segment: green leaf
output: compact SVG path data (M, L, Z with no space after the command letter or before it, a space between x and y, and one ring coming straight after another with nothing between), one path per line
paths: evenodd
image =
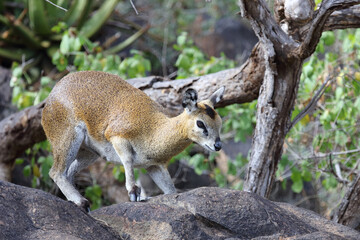
M81 53L76 54L74 61L74 65L78 67L83 66L85 61L85 55L82 51Z
M14 68L12 72L13 77L20 78L22 76L23 70L21 66L17 66L19 67Z
M106 0L106 1L102 3L100 8L94 15L89 18L87 22L86 21L81 29L79 34L84 36L86 37L90 37L95 34L110 16L119 0Z
M310 182L312 180L312 176L311 172L306 169L304 169L302 173L302 179L307 182Z
M68 64L68 61L66 57L59 51L58 51L53 55L52 62L52 63L56 65L57 69L60 71L64 71L66 68Z
M297 169L295 167L291 169L293 170L292 171L291 180L294 182L302 181L302 179L301 172Z
M68 26L70 26L77 22L82 16L86 14L88 4L89 5L91 5L92 4L88 2L90 1L78 0L74 0L71 6L66 13L66 15L64 19L66 22Z
M191 66L189 57L183 54L180 54L175 64L175 66L180 67L178 68L189 69L190 67Z
M345 146L348 140L348 137L344 132L340 131L336 131L335 136L335 143L339 144L341 146Z
M335 96L336 100L340 100L343 95L344 91L342 87L337 87L335 91Z
M52 79L48 77L44 76L46 77L41 77L41 78L40 82L42 87L47 86L52 82Z
M323 32L322 37L322 38L324 41L325 45L329 46L334 44L335 40L335 36L334 32L330 31L326 31L328 32Z
M322 184L325 188L327 190L334 188L336 188L338 183L336 179L333 175L329 175L329 177L324 179L322 182Z
M310 64L306 64L303 68L303 74L304 72L305 76L310 77L313 73L314 69L312 65Z
M19 165L23 164L24 160L25 159L19 158L18 157L15 161L15 165Z
M187 33L186 32L182 32L180 36L178 36L177 41L178 46L183 47L185 45L187 37Z
M30 24L35 31L42 35L47 35L51 33L51 29L49 25L49 21L48 16L46 16L45 6L44 8L45 1L32 0L28 0L28 4Z
M82 42L80 38L78 37L77 36L74 40L73 50L75 51L79 51L80 50L82 46Z
M23 170L23 174L25 177L29 177L31 173L31 167L32 166L28 165L24 167Z
M38 158L37 162L40 163L44 163L46 159L44 156L42 156Z
M62 38L62 40L60 44L60 51L62 54L66 54L70 52L70 38L68 34L64 34Z
M357 111L360 112L360 97L357 97L355 103L354 102L354 107L357 108Z
M235 176L237 172L236 166L233 164L231 160L229 161L228 162L228 175L232 175Z
M317 52L324 53L324 49L325 51L324 46L324 45L323 41L319 41L318 46L317 44L316 50Z
M303 187L303 182L302 180L298 180L300 181L293 182L292 187L291 186L292 191L296 193L300 193L302 191Z
M219 168L215 168L214 170L215 176L215 180L217 183L219 187L225 187L227 183L226 177L225 176L221 174L221 172Z

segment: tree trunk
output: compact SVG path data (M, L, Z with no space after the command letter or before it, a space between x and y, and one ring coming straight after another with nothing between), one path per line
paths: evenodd
M248 18L255 32L259 39L264 52L265 73L259 96L257 108L257 122L252 145L250 158L244 190L256 193L265 197L269 196L274 181L278 163L281 158L284 140L291 125L291 115L297 95L303 61L313 53L330 16L334 11L345 9L360 3L360 1L346 1L324 0L318 10L313 14L314 0L276 0L274 4L275 19L271 14L265 1L261 0L240 0L241 16ZM302 6L301 20L296 10L292 16L291 7L296 2ZM335 27L335 24L328 27Z
M359 231L360 231L360 174L354 181L349 188L342 201L338 209L333 218L333 221L355 229Z
M277 74L271 87L265 84L266 79L260 90L260 95L258 100L257 113L257 122L253 139L247 177L245 182L244 189L246 191L254 192L262 196L268 197L271 191L271 187L274 181L278 163L281 158L282 154L283 143L287 133L287 129L290 123L290 119L296 98L297 88L301 73L302 67L302 60L295 60L292 62L275 62L277 67Z

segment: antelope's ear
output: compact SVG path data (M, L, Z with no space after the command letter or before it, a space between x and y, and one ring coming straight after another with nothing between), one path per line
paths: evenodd
M214 107L218 102L220 102L223 97L225 91L225 87L223 86L220 88L211 95L209 99L212 103Z
M186 90L184 95L183 97L182 106L189 112L191 112L197 109L197 102L198 96L196 90L190 88Z

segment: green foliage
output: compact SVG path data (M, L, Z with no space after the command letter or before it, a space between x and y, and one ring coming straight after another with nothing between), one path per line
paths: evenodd
M113 169L113 175L115 178L116 179L120 182L125 182L125 170L123 166L115 166Z
M28 70L22 66L15 62L13 64L12 77L9 85L13 88L12 99L13 104L15 104L18 109L22 109L39 103L47 97L55 83L51 78L45 76L41 76L37 68L31 68ZM40 78L40 85L34 85L35 81Z
M58 46L58 41L62 38L61 30L65 27L59 28L59 21L63 25L76 27L77 30L80 31L82 36L89 37L93 36L105 22L113 11L119 0L107 0L102 3L98 10L93 1L87 1L77 0L69 1L57 0L51 1L59 6L68 10L67 12L45 1L31 0L24 0L13 8L3 8L0 12L0 21L3 25L0 29L2 31L7 31L9 34L4 35L0 40L4 49L0 52L0 56L6 58L13 60L21 61L24 55L28 59L33 56L38 56L42 57L44 51ZM18 49L18 54L11 54L15 48ZM21 9L22 4L29 10L27 11ZM95 13L89 17L92 12Z
M53 54L52 61L59 71L63 71L67 68L71 69L74 68L78 71L92 70L108 72L111 73L116 74L125 79L145 76L147 72L151 72L151 64L149 60L145 58L142 52L135 50L131 50L132 57L127 58L121 61L120 56L113 54L105 54L102 49L98 44L92 42L84 36L78 34L74 28L64 33L59 49Z
M204 173L205 172L210 172L213 168L214 158L216 153L212 153L208 158L206 157L202 154L198 153L191 156L190 152L194 145L190 145L192 146L187 147L184 151L177 155L173 157L170 163L173 163L174 161L181 160L186 160L189 164L189 165L193 167L196 173L200 175Z
M233 181L228 183L227 186L233 188L233 189L242 190L243 184L243 183L240 179L245 179L245 171L247 167L248 161L247 157L242 156L241 152L236 156L235 160L229 159L228 164L228 169L227 176L234 176Z
M91 186L87 187L85 190L85 197L91 201L91 210L94 210L99 208L103 206L102 191L101 187L97 184L96 183Z
M24 158L20 158L16 159L15 164L18 165L25 165L23 169L23 173L25 177L31 178L32 188L40 188L48 191L52 188L53 184L49 176L49 171L53 163L53 159L51 155L43 156L43 151L50 151L50 144L46 141L36 144L31 148L26 151L26 155Z
M178 68L177 75L177 79L185 78L193 76L198 76L208 74L235 67L235 62L226 58L226 56L222 53L220 58L212 57L208 58L203 52L194 45L192 40L188 38L187 32L182 32L177 38L177 43L173 46L175 50L179 51L180 53L175 64ZM173 159L186 159L190 165L194 168L197 174L201 174L204 172L208 172L216 181L218 185L222 187L229 186L240 190L242 186L241 182L231 183L228 182L227 176L231 175L237 178L241 175L241 177L248 160L240 155L234 160L228 160L228 172L223 172L216 166L215 159L216 154L211 153L209 157L207 157L199 153L189 157L189 148L182 153ZM248 137L252 135L255 124L256 100L255 102L239 105L241 104L236 104L218 109L219 114L223 117L223 133L231 133L234 137L235 141L241 141L245 142Z
M250 103L246 103L241 105L239 104L234 104L218 110L219 114L224 117L223 130L225 133L230 132L234 132L234 138L235 142L241 141L245 142L248 137L252 135L254 128L256 120L256 115L255 117L256 109L256 101Z
M190 76L198 76L206 74L214 73L225 69L234 68L235 66L235 62L228 59L222 53L220 58L212 57L209 59L194 45L192 40L188 39L186 31L179 35L177 39L177 43L173 46L175 50L179 51L180 53L175 64L178 69L177 75L177 79L186 78Z
M351 169L357 167L358 156L359 152L351 153L355 150L360 148L360 133L359 129L360 115L359 109L360 103L360 69L359 65L360 59L360 44L357 40L360 36L360 29L356 30L342 30L334 32L324 32L317 47L316 51L304 65L296 106L293 114L293 118L309 103L314 94L327 77L331 78L323 96L318 102L315 111L307 116L291 130L286 141L292 152L296 152L295 160L288 162L287 168L291 169L292 190L299 193L302 189L302 181L317 180L327 191L337 187L339 179L343 177L351 181L351 173L343 172L343 176L337 176L334 170L335 165L343 166ZM280 179L285 175L287 170L280 166L277 175ZM344 154L329 155L333 152L344 152Z
M124 183L125 181L125 170L123 166L121 165L115 165L113 169L113 175L117 181ZM143 173L146 173L146 170L144 169L138 170L140 169L134 169L134 173L135 179L138 179L140 171Z

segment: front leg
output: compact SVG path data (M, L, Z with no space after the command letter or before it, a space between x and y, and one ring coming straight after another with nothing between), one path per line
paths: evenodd
M151 166L146 169L148 173L153 180L162 191L166 194L176 193L176 189L174 185L170 175L166 167L162 165L154 165L152 166Z
M140 201L140 199L141 189L135 185L135 180L133 164L133 153L132 155L133 150L131 145L128 140L125 139L120 137L114 137L110 140L124 167L125 171L125 185L129 195L130 201L133 202Z

